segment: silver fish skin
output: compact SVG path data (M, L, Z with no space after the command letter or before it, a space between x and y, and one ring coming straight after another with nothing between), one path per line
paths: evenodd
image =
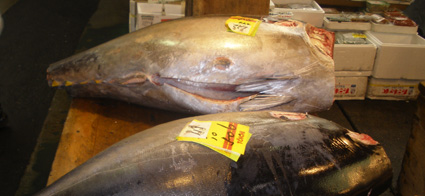
M46 72L49 86L67 86L72 96L87 97L107 97L147 106L170 110L204 114L211 113L264 110L268 109L289 111L308 112L326 110L332 105L335 84L333 59L317 47L322 43L312 41L306 32L306 25L301 24L296 27L288 27L266 23L261 23L255 36L249 36L228 32L224 22L230 17L201 17L199 18L186 18L158 24L140 30L120 37L50 65Z
M38 193L39 196L52 195L355 195L367 192L392 178L391 164L382 146L372 139L363 139L363 135L352 132L330 121L301 113L287 113L272 111L255 111L230 113L212 114L182 119L159 125L141 132L119 142L84 163ZM236 162L206 147L196 143L176 140L183 127L194 119L205 121L225 121L247 125L252 136L247 144L245 154Z

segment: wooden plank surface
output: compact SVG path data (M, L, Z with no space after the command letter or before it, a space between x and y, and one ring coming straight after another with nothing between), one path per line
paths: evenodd
M193 16L214 15L241 15L260 16L264 16L269 14L269 10L270 0L193 0L191 5L193 10L192 12Z
M60 141L48 180L47 185L52 183L73 169L108 147L117 142L129 136L159 124L190 116L191 115L142 107L118 101L102 99L74 98L71 103Z

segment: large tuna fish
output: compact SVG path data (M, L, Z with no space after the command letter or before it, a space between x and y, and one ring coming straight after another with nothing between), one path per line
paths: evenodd
M299 23L294 28L263 22L254 37L228 32L224 22L230 17L205 17L203 18L187 18L159 24L128 34L86 51L53 64L47 70L48 83L52 86L70 86L72 96L107 97L152 107L195 113L213 113L235 111L250 111L267 109L308 112L328 109L332 105L334 89L333 61L331 57L333 38L329 32Z
M352 132L332 122L316 117L300 113L288 113L268 111L257 111L255 112L245 112L213 114L183 119L163 124L141 132L114 145L75 169L39 193L39 195L356 195L364 192L368 193L377 186L391 178L392 174L391 164L382 146L366 135ZM245 154L236 162L200 144L176 140L183 127L194 119L201 121L226 121L249 126L249 132L253 134L247 144Z

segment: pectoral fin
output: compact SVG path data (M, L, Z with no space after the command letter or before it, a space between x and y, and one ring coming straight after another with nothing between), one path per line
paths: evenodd
M276 95L272 95L262 94L255 97L255 98L241 104L239 106L240 111L252 111L265 109L273 107L284 104L290 102L295 99L294 97L281 95L282 96Z

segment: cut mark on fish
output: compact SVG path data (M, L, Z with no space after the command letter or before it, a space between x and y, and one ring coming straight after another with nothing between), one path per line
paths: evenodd
M348 130L346 131L348 131L347 135L352 139L355 141L361 142L362 143L366 145L377 145L380 143L376 141L373 138L366 134L362 133L358 133Z
M275 111L271 111L270 114L272 117L277 118L284 120L289 120L293 121L298 120L303 120L307 118L309 116L306 114L302 113L284 112Z
M225 57L217 57L213 62L213 67L214 67L220 70L225 70L229 68L233 63L229 58Z

